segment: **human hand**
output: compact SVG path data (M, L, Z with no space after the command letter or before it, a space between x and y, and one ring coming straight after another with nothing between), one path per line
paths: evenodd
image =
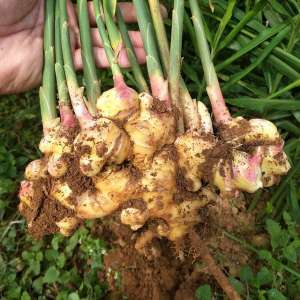
M16 0L0 0L0 9L1 13L0 26L0 94L6 94L23 92L37 86L41 81L43 62L43 38L44 16L44 0L26 0L22 1ZM75 68L78 70L82 69L82 65L79 30L77 22L76 6L69 1L67 6L68 10L71 41L71 45L74 59ZM88 2L92 38L95 60L97 67L106 68L109 66L96 25L93 10L93 6L91 1ZM131 31L130 35L139 63L145 63L146 57L140 33L137 31ZM136 17L134 8L132 3L124 2L119 4L125 20L128 23L136 22ZM130 65L125 49L122 49L119 55L119 63L121 67L129 67Z

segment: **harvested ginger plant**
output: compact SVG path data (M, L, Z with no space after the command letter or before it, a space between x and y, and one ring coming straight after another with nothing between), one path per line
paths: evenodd
M108 1L93 1L96 22L112 72L114 87L101 94L92 52L87 5L87 0L77 0L85 83L87 98L77 79L73 64L68 27L68 19L65 0L48 1L46 5L45 18L45 59L43 81L40 96L44 135L39 147L44 156L28 165L20 191L20 211L27 221L30 234L38 238L57 232L66 236L71 235L82 221L88 219L101 219L94 232L108 237L108 242L115 246L105 257L106 273L111 289L115 288L115 272L120 272L122 279L121 291L131 299L192 299L196 287L202 281L214 278L230 299L241 299L214 260L209 249L220 249L232 257L242 250L221 235L222 229L248 234L253 233L253 217L246 213L242 191L251 193L262 187L268 187L276 183L289 170L289 164L283 150L283 142L275 126L266 120L254 119L232 118L225 104L210 56L204 33L201 14L197 1L190 1L190 5L210 100L218 131L214 134L210 116L204 104L197 104L191 97L180 74L184 2L179 0L174 1L170 52L163 24L158 1L149 1L151 11L144 0L133 0L147 56L147 67L151 89L149 93L146 81L136 59L121 11ZM125 43L139 92L128 86L117 62L117 57ZM237 265L248 260L248 254L244 253L237 261L224 260L223 264L232 272ZM60 119L56 117L55 101L55 74L58 89ZM203 269L196 265L197 260L202 260L208 267ZM157 48L155 31L159 42Z

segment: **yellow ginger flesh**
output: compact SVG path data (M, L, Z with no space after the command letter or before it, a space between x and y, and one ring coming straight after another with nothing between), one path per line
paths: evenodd
M82 130L77 136L74 142L75 151L77 152L80 157L80 169L83 174L87 176L96 176L102 169L106 163L113 163L120 164L131 157L132 149L131 143L129 138L125 131L118 127L115 123L108 119L103 118L99 118L92 127Z

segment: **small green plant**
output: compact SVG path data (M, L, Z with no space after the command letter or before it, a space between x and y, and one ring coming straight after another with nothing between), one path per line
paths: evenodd
M256 270L247 265L241 268L239 278L231 278L231 282L245 299L279 300L284 299L295 299L299 296L300 282L300 270L298 264L300 253L300 247L299 226L291 217L287 212L283 212L284 225L280 225L280 223L271 219L266 220L265 228L269 236L270 248L257 249L243 241L239 240L232 236L227 234L228 238L232 238L257 254L258 261Z
M0 294L5 299L70 299L100 299L105 295L106 289L105 284L101 284L98 276L103 267L103 255L106 250L105 244L101 240L91 237L89 229L91 225L81 228L69 239L64 238L60 235L55 235L50 239L46 239L42 241L34 241L27 235L19 246L23 248L16 257L9 256L17 245L15 239L16 235L16 231L13 227L2 242L2 245L5 255L0 255L0 263L1 267L0 276Z

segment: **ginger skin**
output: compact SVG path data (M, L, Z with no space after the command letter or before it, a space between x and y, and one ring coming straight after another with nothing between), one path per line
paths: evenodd
M73 211L72 217L68 216L55 223L62 234L69 235L75 230L82 219L102 218L118 213L121 221L135 231L143 227L150 219L156 222L150 235L157 237L165 237L173 241L180 239L200 220L199 210L210 202L214 202L218 197L212 186L216 186L223 194L240 191L253 192L263 186L269 186L278 181L278 176L285 174L289 167L287 163L278 166L275 161L282 150L282 143L278 132L272 123L259 120L249 120L250 128L256 128L256 134L252 129L230 139L214 137L210 123L205 121L206 125L203 130L194 128L176 137L176 115L166 107L159 105L151 95L145 93L137 94L130 92L127 101L117 95L117 91L112 89L98 99L97 107L100 117L89 120L72 142L60 135L58 141L54 133L59 132L59 127L54 127L53 131L42 140L41 147L46 154L45 158L30 163L26 170L26 180L22 185L20 193L21 206L33 207L32 202L37 196L34 188L35 182L48 176L57 177L48 193L52 200ZM94 189L76 194L62 175L66 172L64 168L60 176L54 176L49 167L50 156L68 154L74 149L79 161L79 168L81 173L92 179ZM220 146L220 141L227 145L231 155L217 157L210 167L212 175L209 179L204 176L204 166L207 159L211 159L215 149ZM257 146L249 153L239 149L241 143L252 143L259 136L258 142L266 141L270 144ZM201 104L198 108L200 116L207 116L207 109ZM179 184L178 179L182 175L183 183ZM230 127L240 120L234 120ZM202 188L204 182L210 184ZM284 155L282 160L287 161Z

